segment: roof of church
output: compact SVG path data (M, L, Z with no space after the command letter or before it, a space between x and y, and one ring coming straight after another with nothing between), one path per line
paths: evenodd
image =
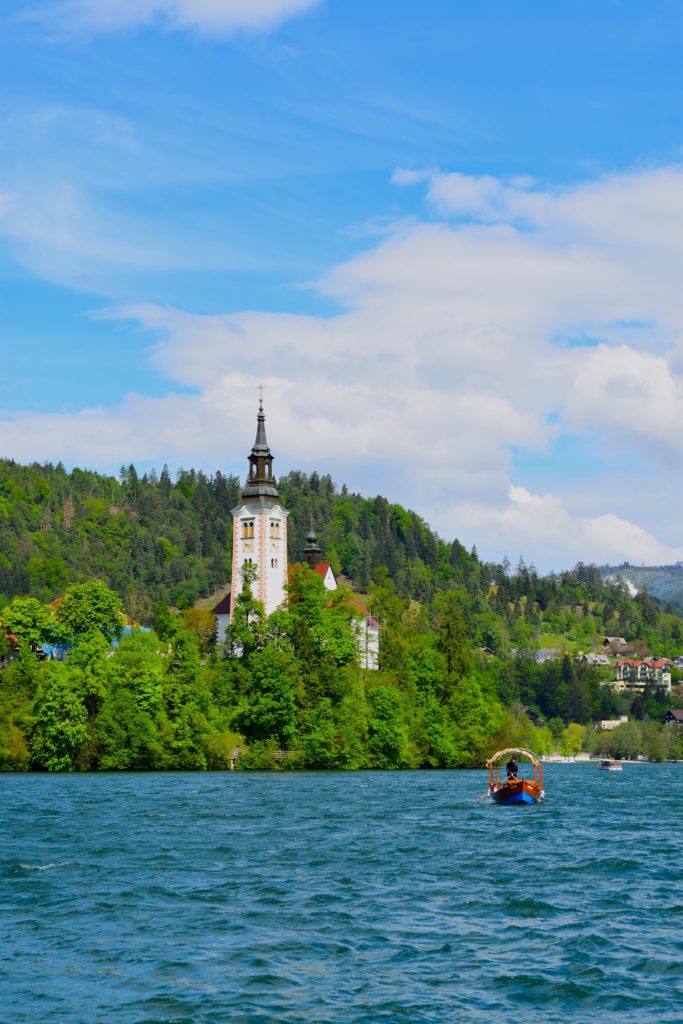
M359 610L365 619L368 625L373 628L377 629L381 628L378 622L366 607L359 599L352 595L348 598L348 602Z
M368 625L372 628L379 629L379 624L367 607L354 595L350 594L347 599L348 603L355 607L364 617ZM327 573L331 568L331 563L327 562L320 562L313 567L315 572L324 579Z
M213 614L217 615L226 614L230 614L231 606L231 595L229 591L218 603L212 610Z
M257 429L256 438L252 450L252 455L271 455L270 449L267 441L265 429L265 415L263 409L263 403L261 398L259 406L259 410L257 418Z

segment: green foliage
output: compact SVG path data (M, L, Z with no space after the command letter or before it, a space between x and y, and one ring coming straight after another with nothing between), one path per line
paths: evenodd
M252 565L245 565L242 574L243 586L235 602L231 621L226 634L225 650L233 657L242 657L247 664L251 656L263 647L266 641L265 631L266 626L264 605L254 597L252 590L256 571Z
M350 626L354 613L343 589L330 593L325 589L322 579L306 565L295 565L292 570L288 589L289 603L289 614L287 618L287 629L293 648L302 660L326 661L338 666L348 664L355 659L357 650L353 632Z
M192 608L181 612L184 627L196 637L200 655L206 657L213 650L216 640L216 620L212 612L202 609Z
M391 769L409 766L408 734L405 723L404 708L400 693L388 686L379 686L370 693L370 711L368 721L368 749L371 765L376 768Z
M162 748L158 736L154 717L141 708L132 691L125 686L115 685L110 691L96 724L94 734L98 752L98 766L104 770L139 770L160 768L162 764Z
M0 690L0 771L24 771L29 767L30 753L28 738L31 729L30 700L25 691L20 687L14 688L6 683Z
M252 653L250 661L250 683L248 695L244 696L236 711L235 722L239 730L250 740L262 740L273 739L283 746L287 746L294 736L296 727L296 706L290 683L293 666L293 660L290 654L269 646L263 650Z
M301 737L301 746L306 767L317 769L337 769L345 767L345 753L343 740L334 715L332 703L329 698L323 698L314 710L307 714Z
M347 585L330 594L317 574L302 566L292 569L287 606L268 618L254 594L254 571L246 567L225 644L216 650L214 616L193 604L229 579L231 527L227 511L238 502L239 480L182 469L173 482L166 470L141 476L130 465L117 478L51 466L24 467L0 460L0 653L17 659L0 673L0 768L60 770L228 769L235 745L245 749L237 767L333 769L476 766L498 746L522 745L544 754L558 747L571 753L585 745L662 759L682 754L677 730L659 725L671 699L654 687L630 703L605 684L605 673L576 659L578 651L598 650L603 634L626 635L634 651L675 657L683 644L683 621L646 594L631 599L622 583L604 581L596 567L580 564L565 572L541 577L531 565L488 564L458 541L444 542L417 515L380 497L369 499L336 488L329 477L291 473L280 480L283 502L290 510L289 561L297 561L312 516L324 550L381 623L379 672L358 668L356 605ZM38 664L33 652L44 642L69 642L67 662ZM591 724L627 711L633 721L603 737ZM156 630L122 637L123 610ZM538 647L557 647L560 657L537 664Z
M81 697L63 666L53 666L52 671L41 679L32 708L33 726L31 742L32 763L53 772L72 771L76 766L87 739L87 712Z
M106 584L99 580L93 579L72 586L66 592L56 608L56 619L68 632L69 639L75 642L98 631L108 642L121 636L124 624L122 617L123 608L121 600Z
M24 643L32 648L36 648L49 638L52 619L51 611L45 607L36 598L30 597L25 598L15 597L2 611L2 622L7 632L14 635L20 643Z

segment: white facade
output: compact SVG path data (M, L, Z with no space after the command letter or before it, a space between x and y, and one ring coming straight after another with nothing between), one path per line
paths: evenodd
M327 564L326 563L324 576L322 576L324 585L326 590L331 591L338 589L336 579L332 570L331 565Z
M361 668L373 670L379 670L379 637L380 629L379 624L364 605L352 595L349 595L349 602L360 614L362 618L357 618L352 621L352 627L356 641L358 656L358 661ZM329 591L338 590L338 585L334 573L329 563L318 563L313 570L322 578L325 589Z
M371 616L365 614L362 619L354 620L353 626L358 650L358 656L360 667L366 669L379 670L379 626Z
M258 498L254 500L245 499L232 513L233 520L232 583L231 587L232 601L231 615L234 615L235 604L243 586L243 566L251 563L256 569L256 578L252 588L254 595L264 606L267 616L285 603L287 578L287 522L288 512L275 500Z
M219 614L215 614L216 622L216 642L219 646L223 644L226 638L227 629L230 622L230 614L217 613Z
M603 720L597 724L596 728L602 731L611 731L628 722L628 715L621 715L618 719L608 720Z

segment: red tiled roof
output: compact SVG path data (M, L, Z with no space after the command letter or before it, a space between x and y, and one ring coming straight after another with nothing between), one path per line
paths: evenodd
M665 659L661 659L649 658L651 659L639 660L628 659L617 661L615 667L630 666L628 667L637 668L643 666L647 668L658 669L664 669L671 663Z
M322 562L315 565L314 570L317 574L323 578L323 580L326 575L329 568L330 570L330 563L326 562Z
M354 596L350 596L348 599L348 603L356 607L361 613L371 627L379 629L379 624L368 609L362 604L359 599Z

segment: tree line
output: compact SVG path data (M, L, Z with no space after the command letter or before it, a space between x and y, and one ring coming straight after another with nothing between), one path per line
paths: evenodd
M371 585L369 600L382 621L379 672L358 668L355 608L346 589L327 592L319 575L299 564L291 572L287 606L268 617L254 596L249 569L224 644L216 644L214 617L197 609L176 610L159 602L154 611L154 628L126 628L121 599L103 581L93 580L72 585L58 601L45 605L30 597L16 597L3 608L0 647L19 646L19 656L0 673L0 768L7 770L111 770L226 769L238 749L241 768L394 769L480 766L495 748L522 744L543 755L557 749L570 755L596 742L591 722L622 712L624 699L601 681L598 670L568 657L541 666L524 656L499 660L473 647L460 597L455 591L441 592L431 608L399 594L385 569ZM640 721L616 730L594 750L637 751L656 758L675 755L677 730L657 724L668 704L656 689L640 697ZM43 645L67 654L64 660L42 659Z
M229 578L231 509L240 499L238 478L187 471L139 474L130 466L115 477L49 465L26 467L0 462L0 643L7 651L11 633L21 650L16 662L0 673L0 742L3 767L66 768L227 767L234 747L243 747L242 764L317 767L465 766L480 763L493 746L523 734L537 750L576 743L566 730L627 713L653 735L665 710L681 698L653 689L635 698L616 694L606 682L612 673L577 660L577 652L599 648L603 634L626 636L635 653L681 654L682 619L644 593L631 598L621 583L604 581L595 566L580 564L562 573L542 575L524 562L487 563L457 540L443 541L415 514L380 497L368 499L336 487L330 477L292 473L279 480L283 502L290 510L290 561L297 562L312 518L327 558L344 583L361 594L380 623L380 672L361 671L356 664L352 605L326 592L316 574L294 573L288 608L265 620L256 602L243 615L242 594L227 645L216 646L214 618L195 604ZM36 653L42 643L67 645L66 661L41 663ZM541 665L535 660L538 647L557 647L560 656ZM139 627L123 636L123 609Z

